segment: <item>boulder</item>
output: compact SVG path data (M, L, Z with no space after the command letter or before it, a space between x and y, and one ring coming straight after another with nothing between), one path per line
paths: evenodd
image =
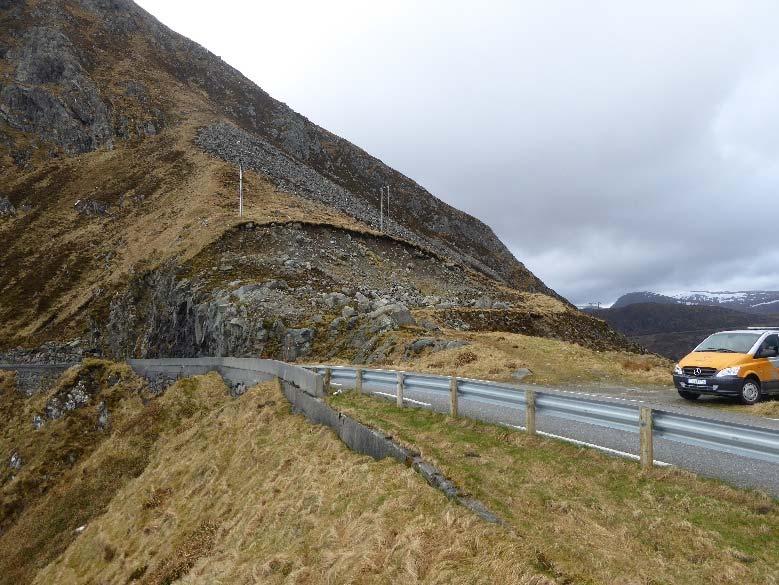
M55 420L60 418L66 413L83 407L90 403L91 397L84 380L80 380L72 388L51 398L45 405L44 410L46 417L51 420Z
M340 292L332 292L324 295L323 300L324 305L329 308L336 309L348 304L349 300L347 296Z
M296 329L287 329L283 337L282 358L286 361L295 361L298 357L308 355L311 353L312 344L315 336L315 329L307 328L298 328Z
M424 319L418 322L419 326L423 328L426 331L432 332L436 332L440 331L440 327L433 321L428 319Z
M262 291L264 285L256 284L248 284L237 289L232 293L240 300L246 300L254 296Z
M353 308L352 307L347 305L347 306L343 307L342 312L343 313L341 313L344 318L349 319L357 315L357 311Z
M528 368L519 368L512 373L511 376L514 379L520 381L531 375L532 375L532 371Z
M403 357L410 358L428 349L432 352L435 352L462 347L469 344L467 341L459 340L449 340L430 338L418 338L406 346Z
M91 217L96 216L106 216L109 212L109 208L108 204L92 199L78 199L74 205L74 208L76 212L83 216Z
M289 286L287 282L282 279L272 279L264 282L262 286L270 290L288 290Z
M434 307L440 303L441 303L441 299L437 296L430 295L426 296L422 299L422 304L430 307Z
M99 430L104 430L109 427L110 419L110 414L107 406L105 402L101 402L98 406L98 418L97 425Z
M474 306L476 308L485 309L489 309L493 307L493 302L491 298L487 296L483 296L475 301Z
M407 349L407 353L413 353L418 354L426 348L435 346L435 339L431 338L420 338L408 344Z
M18 470L22 468L23 462L21 455L15 450L10 457L9 466L12 470Z
M249 389L246 383L242 382L238 382L230 387L229 392L231 397L236 398L241 396Z
M5 197L0 197L0 217L7 217L15 215L16 211L15 207L11 204L10 200Z
M369 312L371 308L371 304L370 299L361 293L358 292L354 298L357 304L357 309L359 313L364 313Z
M406 306L401 303L394 303L381 306L367 315L368 319L373 320L378 320L385 316L391 318L394 323L398 326L413 326L417 324L416 321Z

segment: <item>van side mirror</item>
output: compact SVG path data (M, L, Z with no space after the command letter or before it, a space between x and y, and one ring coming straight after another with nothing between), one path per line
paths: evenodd
M775 347L768 347L763 349L759 352L757 357L762 358L771 358L779 356L779 350Z

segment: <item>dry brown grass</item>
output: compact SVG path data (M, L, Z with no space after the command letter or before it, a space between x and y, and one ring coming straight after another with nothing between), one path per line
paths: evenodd
M465 350L459 352L455 358L455 366L461 367L474 362L478 360L478 356L473 352L469 350Z
M0 313L4 326L0 332L0 346L35 343L53 336L75 336L82 333L84 308L105 296L106 289L116 286L134 272L154 268L174 258L183 263L218 239L225 231L242 222L267 223L293 221L310 221L374 234L367 226L325 205L281 191L261 175L250 171L245 173L244 217L239 221L235 208L235 169L226 162L206 154L193 145L197 128L215 121L202 103L199 112L141 142L119 142L113 150L101 150L70 158L64 158L20 172L15 166L0 170L0 176L7 194L19 193L30 198L37 209L0 222L0 240L12 243L0 256L13 270L5 280L0 273L0 290L4 290ZM73 210L75 201L91 197L111 204L110 217L82 217ZM102 260L108 253L114 254L107 263ZM38 303L30 303L29 298L39 298Z
M647 362L646 360L641 360L632 358L622 360L621 364L623 368L627 371L642 372L649 372L652 368L652 364Z
M180 395L177 401L153 400L145 407L146 385L132 374L128 366L93 360L81 367L68 370L50 392L26 399L18 392L0 395L0 418L4 423L0 430L0 454L18 450L24 461L22 469L9 475L5 464L0 470L0 583L30 583L39 568L56 558L76 536L75 529L101 514L119 489L143 471L149 459L152 446L161 433L201 413L186 397L187 380L179 383ZM78 380L94 381L101 389L90 405L71 412L35 431L32 424L33 414L40 413L47 399L55 393L70 386ZM109 429L102 432L97 426L97 403L103 400L109 407L111 422Z
M447 338L467 340L471 344L461 348L426 354L411 360L403 360L402 351L396 351L386 363L409 370L500 381L512 381L511 374L518 368L529 368L533 374L522 382L550 385L584 385L601 384L606 385L671 386L672 362L654 355L641 355L624 352L601 352L557 340L501 332L467 333L448 330L442 335ZM407 342L414 338L414 333L394 334L402 337L402 341Z
M0 395L13 390L16 388L15 376L15 372L7 371L0 370Z
M126 376L112 388L124 387L124 398L115 405L112 432L86 450L45 494L33 497L8 530L0 532L0 583L9 583L325 583L691 583L777 583L776 535L779 530L779 503L765 496L699 480L690 474L665 469L642 474L634 464L554 441L535 439L498 427L407 409L401 411L383 402L347 394L337 398L340 407L418 447L456 482L510 522L510 529L489 525L433 490L414 472L388 460L379 462L351 453L330 431L289 413L289 406L272 384L258 386L239 399L230 399L222 380L214 374L180 381L144 407L139 396L145 388L125 367L94 361L87 367L102 381L110 371ZM63 427L48 426L32 438L53 447L70 444ZM41 399L33 398L29 408L2 398L25 421ZM82 432L94 422L89 418L68 417L73 428ZM72 369L59 384L71 384L85 373Z
M211 375L169 388L160 403L190 401L206 414L162 434L152 447L146 470L117 493L103 515L93 519L63 554L38 574L35 583L127 583L129 578L141 583L225 583L510 583L541 585L553 582L548 571L525 542L500 527L483 522L430 487L415 472L387 459L379 462L350 452L327 428L312 426L300 416L290 414L288 404L272 384L258 386L237 400L229 398L219 377Z
M637 463L610 457L592 450L468 420L451 418L418 409L400 409L382 400L348 393L332 398L338 408L420 450L456 482L505 518L541 562L564 583L690 584L777 584L779 577L779 502L764 494L740 490L675 469L659 469L642 473Z

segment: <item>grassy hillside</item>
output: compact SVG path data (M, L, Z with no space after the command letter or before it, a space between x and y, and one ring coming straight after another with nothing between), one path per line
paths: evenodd
M610 457L596 451L469 420L451 418L420 409L399 409L388 402L347 392L331 399L336 407L420 450L424 457L436 463L453 480L507 520L511 528L559 583L776 584L779 580L779 504L767 495L732 488L717 482L700 479L689 473L669 468L641 471L637 463Z
M93 361L67 372L50 392L26 399L8 383L0 397L0 416L4 422L0 432L0 451L5 461L14 453L21 457L21 467L17 470L4 464L0 473L0 583L30 583L39 569L59 556L78 535L78 529L102 514L120 489L143 471L148 463L155 442L166 432L174 432L191 419L200 417L207 404L195 400L195 391L205 392L197 382L183 381L175 392L155 400L145 383L135 377L126 366ZM45 409L56 397L62 403L79 390L90 397L86 404L50 420ZM110 414L108 425L100 429L99 419L102 404ZM37 431L33 424L35 415L40 416L43 423ZM221 381L215 384L222 391Z
M440 338L464 341L468 345L439 351L424 351L409 356L403 341L410 342L417 337L407 330L399 337L400 341L382 364L390 367L395 366L409 371L428 372L499 381L516 381L511 375L522 367L532 371L522 381L526 383L557 385L591 385L595 384L641 386L667 386L671 383L672 361L651 354L642 355L621 351L599 351L557 339L549 339L504 332L481 332L467 333L445 330Z
M0 431L0 455L20 454L21 468L4 468L0 481L0 583L358 583L517 583L531 585L574 583L777 583L779 511L776 500L668 469L641 472L635 464L562 443L527 436L503 428L407 409L399 410L382 401L346 394L333 398L336 406L408 443L441 468L460 487L483 501L508 523L504 526L485 523L429 486L415 472L392 461L376 461L350 452L333 433L294 414L274 384L261 385L234 399L216 374L181 380L157 396L125 366L94 360L67 373L50 392L27 399L14 390L9 376L1 377L0 407L6 424ZM54 398L72 396L80 388L91 397L87 403L33 429L33 416L46 413ZM101 404L108 405L109 423L100 426Z
M3 428L2 454L13 444L27 461L13 479L3 475L3 528L0 532L0 583L235 583L252 582L275 583L547 583L542 571L522 541L500 527L484 523L431 488L414 472L390 461L377 462L350 452L331 431L309 425L302 417L290 414L289 404L272 384L260 386L233 400L216 374L181 380L156 399L123 367L94 361L82 369L72 371L52 393L19 405L6 388L1 404L14 404L12 424ZM114 407L110 431L96 432L94 407L79 409L33 432L29 416L54 395L86 378L99 381L98 397L124 396ZM117 374L122 380L107 387Z
M0 332L0 348L19 344L32 345L48 339L65 339L83 335L92 318L104 318L112 294L123 287L131 275L160 266L169 261L186 262L236 224L250 222L259 224L315 218L320 222L351 228L360 225L354 219L294 194L280 192L268 180L250 171L245 176L246 193L245 216L240 220L235 212L234 168L191 147L198 122L207 119L194 116L175 129L137 144L120 143L116 148L53 161L44 166L6 175L3 191L14 203L30 202L31 209L0 221L0 238L14 244L0 250L0 263L10 269L0 272L0 317L5 325ZM109 207L106 215L84 216L73 207L87 193Z

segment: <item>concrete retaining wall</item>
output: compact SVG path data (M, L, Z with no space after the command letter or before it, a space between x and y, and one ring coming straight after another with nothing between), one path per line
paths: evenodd
M68 363L64 364L0 364L0 370L13 371L16 373L16 387L27 395L31 396L39 392L44 391L52 386L64 371L77 364L73 363Z
M389 457L393 458L404 464L411 465L416 454L410 452L391 441L384 435L368 427L333 409L321 399L316 398L287 382L282 382L282 390L288 400L292 405L293 411L303 414L309 421L332 428L342 441L353 450L359 453L369 455L377 460Z
M206 357L196 358L129 359L128 363L137 374L151 380L165 379L170 380L204 374L215 370L229 383L234 387L240 386L245 388L277 377L290 382L314 396L324 396L324 390L322 377L312 372L279 361L250 358L223 358Z
M166 359L135 359L127 361L137 374L153 380L163 376L171 380L216 371L235 389L237 385L245 389L257 383L271 379L278 379L283 393L291 404L294 412L302 413L310 422L330 427L350 449L358 453L368 455L377 460L390 457L420 473L429 484L472 511L488 522L503 523L500 519L492 513L480 502L468 497L432 465L421 458L419 454L400 445L389 437L335 410L323 401L323 377L313 372L278 361L247 358L198 358L180 359L170 358Z

